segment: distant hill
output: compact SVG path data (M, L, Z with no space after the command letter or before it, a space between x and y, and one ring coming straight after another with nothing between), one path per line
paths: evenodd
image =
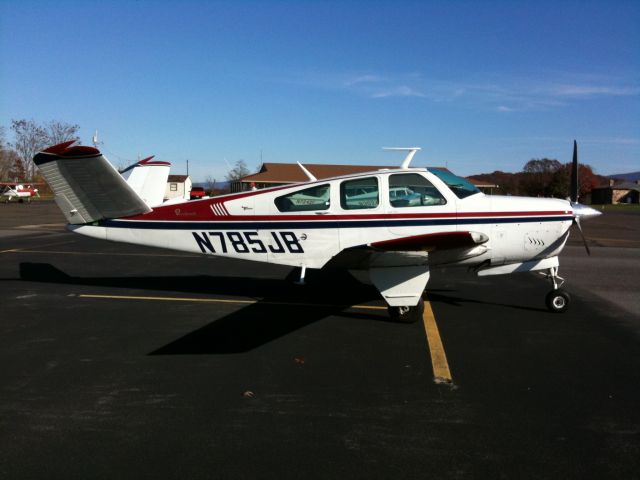
M640 171L636 171L638 172L625 173L619 174L609 175L608 178L613 179L618 179L623 180L629 182L636 182L634 181L640 180Z
M218 189L223 190L227 189L228 191L230 182L226 181L216 181L215 184L215 188ZM199 187L208 188L209 186L210 185L206 182L194 182L193 185Z

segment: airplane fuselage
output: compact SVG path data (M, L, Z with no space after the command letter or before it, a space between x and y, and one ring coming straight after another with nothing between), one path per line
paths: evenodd
M287 265L320 268L326 265L341 252L395 239L446 232L476 232L489 240L472 247L425 249L412 255L424 255L430 265L447 264L473 265L487 263L499 265L557 256L565 244L573 218L570 202L564 200L518 197L488 196L478 192L461 198L438 176L425 169L388 170L264 190L234 194L197 201L156 207L152 212L132 217L100 221L93 225L71 225L73 231L96 238L198 253ZM431 195L415 193L405 199L396 200L397 186L405 177L405 183L416 183L415 175L421 176L429 187L424 187ZM366 193L349 186L370 186ZM421 196L423 205L415 204L416 195Z

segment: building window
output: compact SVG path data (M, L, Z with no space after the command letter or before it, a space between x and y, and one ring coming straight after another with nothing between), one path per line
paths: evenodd
M391 206L395 208L436 205L442 205L446 204L446 200L434 186L431 182L421 175L414 173L408 173L404 174L394 174L389 176L389 198Z
M340 199L342 208L346 210L359 209L367 209L376 208L379 204L379 193L378 180L374 177L347 181L342 182L340 188Z
M293 212L304 211L327 210L330 205L330 184L319 185L282 196L275 199L275 204L280 212Z
M176 191L178 190L177 185L176 183L171 183L170 186L170 191Z

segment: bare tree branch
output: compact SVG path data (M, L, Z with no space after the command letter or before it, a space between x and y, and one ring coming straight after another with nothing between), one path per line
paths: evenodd
M80 128L80 126L76 124L70 124L55 120L53 120L45 124L46 132L47 130L48 140L51 145L55 145L61 143L72 140L79 141L80 139L77 134Z

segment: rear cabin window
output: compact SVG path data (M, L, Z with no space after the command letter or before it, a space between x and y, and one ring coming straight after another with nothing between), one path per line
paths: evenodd
M389 176L389 198L392 207L397 208L420 206L441 205L446 204L446 200L434 186L431 182L421 175L414 173L408 173L404 174L394 174Z
M275 205L280 212L289 212L310 211L325 210L329 209L330 203L330 184L319 185L282 196L275 199Z
M346 210L361 209L367 209L376 208L379 204L379 190L377 177L368 178L346 181L342 182L340 188L340 199L342 208Z

